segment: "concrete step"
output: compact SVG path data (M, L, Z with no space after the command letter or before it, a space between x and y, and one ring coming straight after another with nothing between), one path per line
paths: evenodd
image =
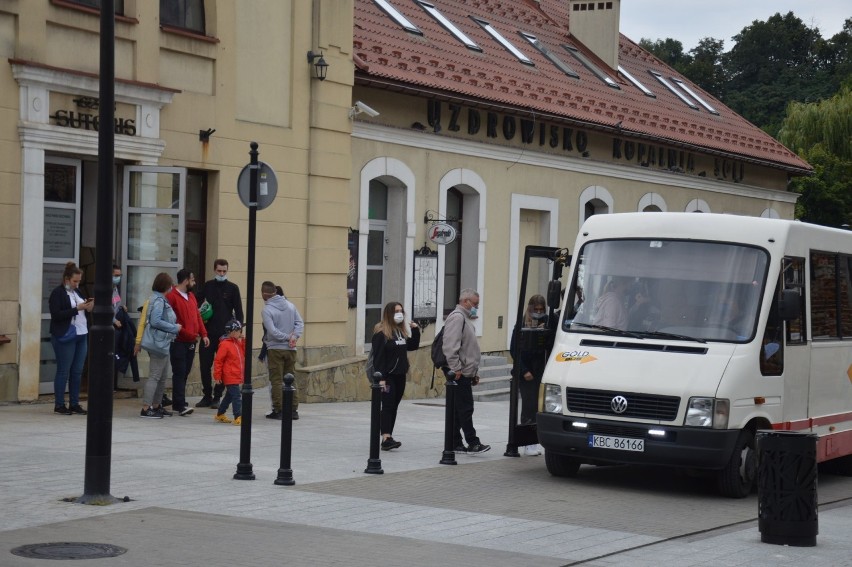
M500 366L508 364L508 360L505 356L495 355L482 355L480 361L480 370L485 367Z
M510 385L510 377L508 376L484 377L480 376L480 381L478 385L474 387L474 391L484 391L502 388L508 388Z
M511 376L512 364L501 364L503 365L484 366L480 366L478 373L481 378L489 378L502 376L507 378Z
M476 402L503 401L506 401L510 399L510 388L508 387L491 389L489 390L480 390L480 386L478 386L473 389L473 397Z

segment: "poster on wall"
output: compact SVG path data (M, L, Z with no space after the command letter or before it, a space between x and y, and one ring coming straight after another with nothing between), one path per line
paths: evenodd
M414 278L412 307L413 307L412 319L417 321L422 320L436 321L437 315L438 253L433 252L427 249L414 252Z
M358 232L350 228L348 236L349 263L347 275L347 285L348 307L355 308L357 304L357 275L358 245Z
M75 257L76 213L75 209L69 208L44 207L44 226L43 257L48 258L54 258L67 259Z

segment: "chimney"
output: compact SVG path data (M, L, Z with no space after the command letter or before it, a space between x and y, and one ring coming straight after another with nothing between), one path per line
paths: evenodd
M569 33L578 40L600 59L614 70L618 69L619 53L620 0L591 1L587 0L568 0L569 20Z

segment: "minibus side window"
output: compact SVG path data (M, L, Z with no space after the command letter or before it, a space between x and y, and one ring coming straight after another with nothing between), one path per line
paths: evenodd
M839 338L838 298L837 291L838 285L836 275L836 255L827 253L811 252L811 287L810 291L811 307L811 318L812 336L814 340Z
M805 262L803 258L797 258L785 257L783 267L784 267L783 276L784 289L789 290L796 290L799 295L799 316L794 319L786 321L786 345L806 344L807 340L805 317Z
M767 319L767 323L761 345L759 365L762 375L780 375L783 373L784 363L783 320L782 322L779 311L781 282L779 281L774 291L774 300Z
M844 255L838 256L838 290L840 325L840 331L841 337L845 339L852 338L852 256Z

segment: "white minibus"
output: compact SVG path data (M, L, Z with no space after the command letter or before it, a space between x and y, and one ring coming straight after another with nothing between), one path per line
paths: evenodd
M574 476L582 464L653 464L712 472L722 495L744 497L753 489L756 473L755 435L758 430L796 431L817 434L817 462L831 461L843 475L852 472L852 232L793 221L717 214L675 213L629 213L592 216L584 223L578 235L554 344L543 375L537 427L548 471L555 476Z

